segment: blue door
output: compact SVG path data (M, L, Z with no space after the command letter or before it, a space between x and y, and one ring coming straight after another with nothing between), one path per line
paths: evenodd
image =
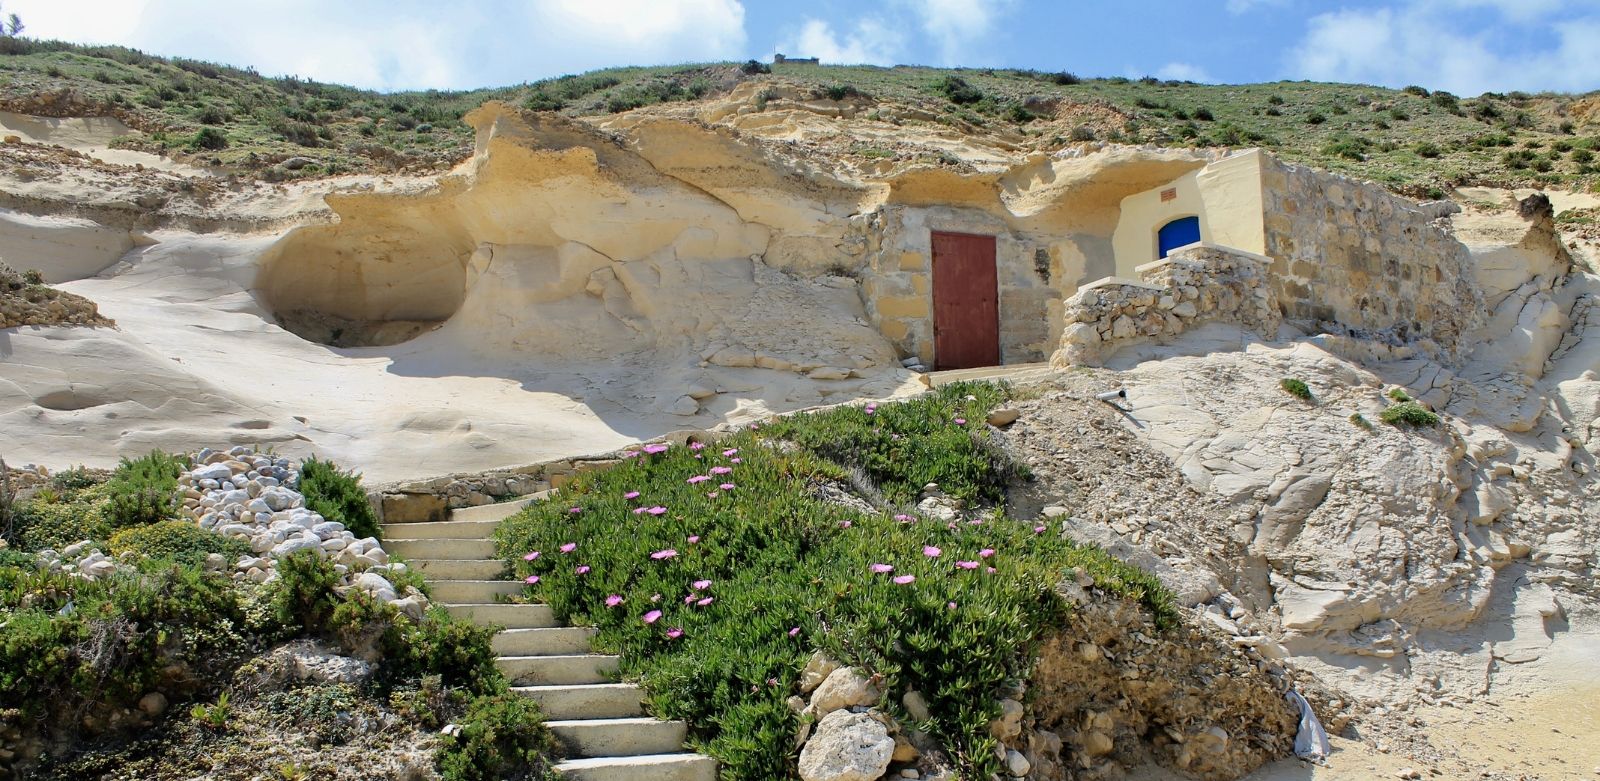
M1159 258L1165 258L1172 250L1201 241L1199 221L1197 216L1189 216L1172 220L1160 228L1158 234L1158 240Z

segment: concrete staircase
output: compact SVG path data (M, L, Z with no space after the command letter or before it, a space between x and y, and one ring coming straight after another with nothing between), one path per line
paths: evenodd
M708 756L684 752L685 723L653 719L644 712L642 690L631 684L613 682L619 657L589 653L595 629L559 625L548 605L497 603L498 598L522 593L523 583L502 579L503 563L494 558L492 534L498 523L536 499L530 497L518 501L453 510L449 522L385 524L384 549L403 558L428 581L434 600L456 616L505 627L492 640L499 668L512 681L513 690L538 702L548 727L565 748L568 759L556 766L565 777L577 781L715 781L718 764Z

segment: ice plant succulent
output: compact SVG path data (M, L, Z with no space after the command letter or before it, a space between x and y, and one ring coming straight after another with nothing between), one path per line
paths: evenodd
M872 572L881 574L891 572L895 569L892 565L881 563L873 563L869 568Z
M615 594L611 594L605 600L605 606L614 608L622 604L625 600L621 595Z
M908 574L895 577L892 581L898 585L907 585L914 582L917 578L913 575Z
M523 555L523 559L526 561L533 561L539 558L541 554L539 551L532 551Z
M653 624L662 617L663 613L661 610L651 610L643 615L642 619L645 624Z
M675 557L679 554L675 549L670 549L670 548L657 551L650 554L651 558L655 560L662 560Z
M559 549L561 553L566 554L573 552L576 548L578 544L571 542L561 545Z
M936 546L926 545L922 551L923 555L930 558L937 558L942 554L942 550Z

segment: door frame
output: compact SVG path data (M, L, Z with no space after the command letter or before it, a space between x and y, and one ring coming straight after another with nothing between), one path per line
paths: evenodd
M1003 361L1000 336L1000 310L998 265L999 255L998 235L964 231L929 229L930 318L933 334L933 365L936 371L951 368L942 365L939 347L939 334L940 330L938 300L937 296L939 271L938 258L936 252L936 236L946 236L967 239L977 239L988 240L990 251L990 272L994 281L993 299L994 303L994 347L993 351L994 363L981 365L1001 365Z

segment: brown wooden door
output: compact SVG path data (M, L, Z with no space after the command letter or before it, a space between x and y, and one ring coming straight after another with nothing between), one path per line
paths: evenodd
M999 347L996 257L996 245L994 236L933 232L932 237L933 308L935 363L937 369L955 369L999 365Z

